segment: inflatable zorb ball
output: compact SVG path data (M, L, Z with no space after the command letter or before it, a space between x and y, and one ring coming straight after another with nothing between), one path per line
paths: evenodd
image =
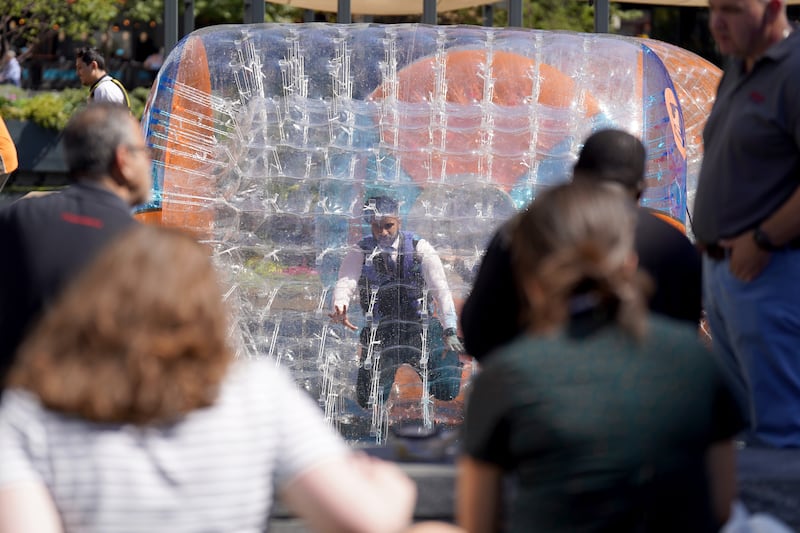
M692 213L697 183L703 156L702 132L714 101L717 87L723 73L718 67L697 55L674 45L650 39L640 39L642 43L653 50L664 63L674 84L683 117L686 154L686 203L687 213ZM686 233L692 236L690 220L686 220Z
M424 376L398 382L380 409L363 409L354 402L355 374L363 357L358 334L330 324L331 294L342 258L352 245L370 232L361 215L366 198L388 195L398 202L402 226L430 242L440 255L457 308L468 293L487 241L496 227L533 199L540 189L567 180L585 137L608 126L624 129L643 139L648 155L644 203L681 226L686 213L687 147L681 102L669 70L649 42L596 34L447 26L395 25L260 25L215 26L191 33L172 51L158 75L143 120L148 143L155 148L153 201L140 215L165 224L187 228L211 243L237 317L235 336L240 357L269 357L290 369L300 385L319 397L328 418L354 440L382 433L388 423L421 415L425 422L459 423L463 394L448 402L426 398ZM356 297L351 302L350 320L362 326L366 323ZM472 368L465 363L463 373L465 382Z

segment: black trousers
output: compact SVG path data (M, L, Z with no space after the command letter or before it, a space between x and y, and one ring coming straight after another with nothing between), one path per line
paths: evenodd
M401 364L409 364L420 374L422 370L420 363L422 352L422 324L418 321L408 321L384 319L378 325L375 337L376 343L373 348L372 361L380 353L378 394L382 394L383 401L388 399L397 369ZM459 394L462 368L458 353L446 349L443 343L443 331L440 322L435 319L430 319L427 338L429 381L430 394L438 399L447 401L454 399ZM357 386L357 402L365 409L368 405L372 375L372 363L364 369L364 362L368 352L371 332L370 328L366 327L360 331L360 340L362 348L361 363L358 373Z

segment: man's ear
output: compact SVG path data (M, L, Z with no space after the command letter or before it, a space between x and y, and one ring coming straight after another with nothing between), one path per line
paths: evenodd
M541 304L545 294L540 282L535 278L531 277L521 282L521 287L525 296L528 307L533 308L535 302L539 302Z
M641 180L637 182L636 187L635 198L637 202L638 203L641 199L645 190L646 186L644 182L644 180Z
M769 23L773 23L779 19L782 12L783 12L784 6L783 0L768 0L766 7L765 16Z
M127 177L129 174L128 169L131 163L132 157L133 154L127 149L127 147L121 144L115 148L114 159L110 171L111 176L117 185L128 188L129 180Z
M629 274L633 274L637 271L639 263L639 259L637 253L634 251L630 251L626 257L623 262L622 267L625 272Z

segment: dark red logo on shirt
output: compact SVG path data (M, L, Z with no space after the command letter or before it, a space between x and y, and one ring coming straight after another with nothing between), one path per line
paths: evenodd
M86 226L94 228L99 229L103 227L103 221L97 218L93 217L66 212L61 212L61 219L69 223Z
M749 95L750 100L755 103L761 103L765 101L765 96L761 93L757 91L752 91Z

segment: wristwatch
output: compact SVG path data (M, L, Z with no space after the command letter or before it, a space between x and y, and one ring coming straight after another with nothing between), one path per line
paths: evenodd
M446 328L443 332L444 337L453 336L457 335L457 331L456 328Z
M754 229L753 237L757 247L765 251L770 251L770 252L778 250L780 248L773 244L770 238L760 227Z

